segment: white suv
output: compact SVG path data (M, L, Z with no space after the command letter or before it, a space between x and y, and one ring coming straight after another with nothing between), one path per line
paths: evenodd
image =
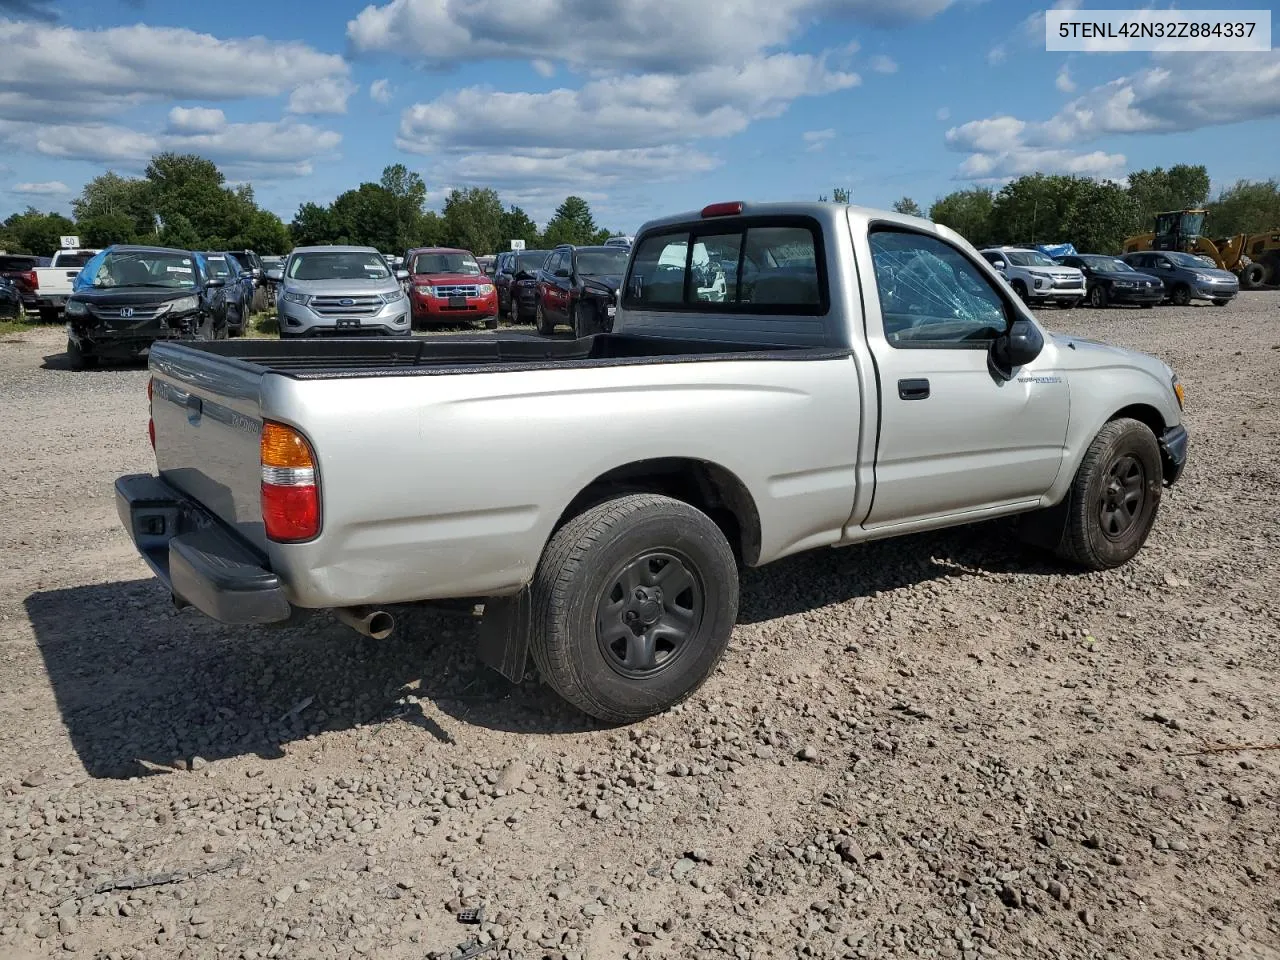
M1068 308L1076 306L1086 295L1085 277L1080 269L1060 265L1038 250L1013 247L994 247L979 251L982 256L1004 275L1009 284L1022 300L1030 304L1049 302Z

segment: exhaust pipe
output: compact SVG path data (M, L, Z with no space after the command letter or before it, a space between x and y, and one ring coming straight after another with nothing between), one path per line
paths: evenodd
M338 619L363 635L379 640L385 639L392 634L395 624L394 617L388 612L369 607L360 607L334 608L333 613Z

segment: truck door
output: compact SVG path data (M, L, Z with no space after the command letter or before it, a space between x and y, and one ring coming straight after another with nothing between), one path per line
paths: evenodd
M866 334L877 369L881 395L874 498L863 527L870 529L1037 500L1049 489L1061 468L1069 414L1069 391L1066 376L1054 366L1057 352L1048 341L1037 360L1016 370L1013 379L1004 381L988 370L988 347L1018 312L1011 297L962 250L937 236L896 227L873 228L867 238L872 269L863 271Z

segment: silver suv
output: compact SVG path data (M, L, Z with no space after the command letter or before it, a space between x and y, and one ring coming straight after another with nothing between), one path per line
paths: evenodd
M1002 274L1019 297L1028 304L1052 302L1062 307L1075 307L1087 294L1084 274L1078 268L1062 266L1038 250L1014 247L996 247L981 250L980 254Z
M400 282L409 276L403 271L393 271L376 248L351 246L296 247L285 260L277 301L281 338L322 335L354 336L369 335L411 336L410 305Z

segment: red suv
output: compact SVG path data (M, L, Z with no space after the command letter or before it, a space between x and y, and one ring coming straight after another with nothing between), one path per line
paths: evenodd
M417 328L474 321L481 321L490 329L497 329L499 313L497 292L489 277L484 275L476 259L470 251L452 248L431 247L408 250L405 257L405 267L410 273L410 296L413 326Z

